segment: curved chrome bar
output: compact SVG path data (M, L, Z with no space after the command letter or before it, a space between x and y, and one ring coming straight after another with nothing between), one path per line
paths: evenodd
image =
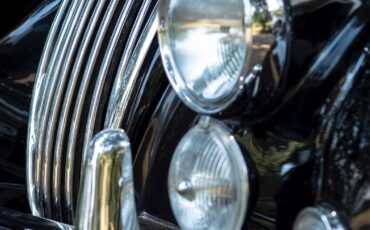
M77 207L77 218L76 229L139 229L135 204L133 183L132 160L129 138L123 130L119 129L108 129L97 134L93 139L89 146L86 162L83 172Z
M54 141L59 112L60 110L66 84L68 80L68 74L72 64L74 54L84 31L85 25L88 21L89 17L89 13L95 1L91 0L89 1L81 1L76 13L72 31L73 35L69 44L66 44L62 54L65 53L57 62L53 74L49 76L54 79L57 79L55 91L50 92L49 98L52 100L51 103L50 114L47 124L45 141L43 145L44 159L45 159L44 163L43 178L44 178L43 189L47 202L50 203L50 182L52 183L53 198L51 202L52 204L54 219L61 221L62 219L62 212L60 198L60 189L58 189L60 184L60 179L61 155L54 155L54 160L60 162L57 164L53 164L53 168L50 166L53 159L53 153ZM51 212L47 217L52 217ZM49 178L53 176L52 182Z
M27 188L28 198L31 210L34 215L39 216L43 215L42 203L39 198L41 181L40 182L41 166L41 162L40 155L36 153L37 144L39 133L38 121L42 115L39 110L40 108L41 102L40 98L43 98L47 85L45 84L46 80L45 73L50 61L51 55L57 39L61 25L67 11L70 1L71 0L64 0L61 5L56 16L50 31L41 59L34 87L31 105L27 140L28 144L27 149Z
M109 112L106 117L105 128L117 128L121 126L122 120L126 113L125 109L127 106L139 74L139 72L152 42L155 37L158 26L157 15L157 5L156 5L141 35L133 53L129 60L123 58L120 64L118 72L113 88L108 107Z
M108 49L105 54L101 68L99 72L97 80L92 97L92 100L90 106L89 114L86 126L83 151L82 154L81 167L83 170L86 157L87 148L92 138L94 130L94 126L104 86L104 82L106 81L108 71L111 63L121 35L125 26L125 22L127 19L131 10L134 0L127 0L121 12L108 45Z
M68 44L73 35L73 31L76 21L74 16L80 9L82 2L80 1L74 1L72 4L62 28L62 30L58 39L53 53L51 57L51 61L48 69L45 74L47 89L44 96L40 98L41 102L41 108L38 112L42 114L38 122L39 128L39 132L37 144L36 153L39 157L40 161L36 166L40 166L40 173L36 173L39 177L41 184L40 194L39 195L44 207L44 217L51 217L50 181L50 168L51 156L46 154L44 150L44 141L48 134L46 133L47 123L50 114L52 94L56 90L58 79L54 74L66 51L66 46L63 44Z
M119 0L112 0L109 4L108 9L107 9L95 40L86 67L85 71L83 75L74 110L70 128L70 134L68 139L67 158L66 164L65 185L65 200L67 209L70 213L68 215L73 217L73 173L76 144L77 137L80 126L81 119L83 107L86 98L89 85L91 77L93 73L94 68L93 68L97 61L98 55L102 45L103 45L104 36L108 29L110 23L113 16Z
M146 0L139 12L129 37L122 56L118 72L114 83L114 87L112 91L111 97L113 101L117 101L116 97L119 95L119 91L122 90L122 85L124 85L122 81L124 81L123 77L123 73L126 69L129 61L132 56L133 51L137 43L138 38L140 35L140 30L142 26L150 4L152 0ZM104 126L106 128L119 128L121 119L116 119L117 117L113 115L116 111L117 107L116 103L109 103Z
M70 77L66 92L67 97L64 100L60 116L59 121L55 146L55 156L53 166L54 170L53 179L53 198L55 201L61 198L61 177L62 169L60 168L63 155L63 146L66 136L68 125L68 117L71 112L74 101L73 95L76 90L77 84L80 80L79 76L83 65L82 64L86 57L89 51L88 47L93 37L95 28L100 24L98 24L100 16L103 12L104 6L107 0L100 0L97 4L91 18L92 18L88 25L83 39L82 40ZM74 162L74 157L70 155L69 156L65 156L66 158L67 165L73 167L67 162ZM67 213L66 219L68 222L72 222L73 216ZM74 170L70 168L71 172Z

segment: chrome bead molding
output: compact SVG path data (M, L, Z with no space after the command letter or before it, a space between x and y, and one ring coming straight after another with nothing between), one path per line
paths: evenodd
M87 155L88 145L95 134L104 128L118 128L123 126L122 122L125 115L125 109L132 95L135 84L140 77L140 70L150 47L155 44L157 24L156 17L157 0L75 0L63 0L56 15L47 40L36 78L31 105L27 150L27 184L29 201L32 213L37 216L44 217L72 224L75 216L76 201L81 172Z
M94 137L89 146L85 165L82 176L82 181L79 194L77 210L77 229L84 229L88 230L93 229L139 229L135 204L133 182L132 159L130 144L129 139L125 132L120 129L108 129L99 133Z

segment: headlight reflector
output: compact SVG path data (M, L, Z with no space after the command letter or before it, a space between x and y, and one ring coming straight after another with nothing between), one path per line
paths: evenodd
M183 138L176 149L170 166L168 182L170 200L172 209L181 228L184 229L240 229L243 223L245 217L249 195L248 170L241 151L237 143L233 137L222 124L215 120L211 120L207 117L203 117L197 126L190 130Z
M230 105L237 96L243 81L243 71L248 51L248 46L250 34L246 30L250 14L251 5L248 0L162 0L160 4L158 16L160 21L159 34L162 57L170 81L179 96L186 104L197 112L206 113L214 113L220 111Z

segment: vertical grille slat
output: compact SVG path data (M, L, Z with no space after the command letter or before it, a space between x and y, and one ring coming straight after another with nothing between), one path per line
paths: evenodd
M60 78L59 74L61 70L65 55L68 51L68 46L64 45L69 43L73 38L75 29L78 21L79 15L82 11L83 7L83 1L75 1L70 9L68 18L58 40L56 48L52 57L50 67L47 71L45 76L48 80L48 86L49 90L45 96L45 101L41 110L41 114L43 114L40 124L40 137L37 152L42 155L42 171L41 175L42 187L41 194L45 212L44 216L52 219L51 210L51 199L50 195L51 169L52 156L48 153L44 147L49 148L45 144L47 138L52 133L48 133L47 126L48 123L51 118L51 110L54 106L52 100L57 87L60 87Z
M84 142L82 160L81 165L83 166L80 168L84 168L84 163L86 156L87 148L92 138L94 131L94 127L95 121L97 114L98 106L100 99L102 95L102 91L106 80L108 69L113 57L114 51L116 50L117 44L123 29L129 12L133 4L134 0L127 0L120 15L114 30L108 46L109 48L104 56L104 60L98 76L97 82L96 82L88 115L87 125L86 126Z
M68 74L71 68L72 63L76 50L84 31L85 27L85 23L88 21L90 12L96 0L90 0L81 4L82 8L78 12L76 16L78 23L74 31L73 32L74 36L70 44L67 48L67 52L61 64L60 72L56 72L54 77L58 78L57 88L54 94L50 116L48 123L48 128L46 132L47 134L44 146L45 148L45 155L50 156L52 155L53 146L56 133L56 128L58 124L58 120L61 104L63 100L63 96L64 90L68 80ZM55 215L55 219L62 220L62 211L60 203L60 174L62 162L62 155L55 151L54 157L53 168L53 172L51 173L53 177L52 184L52 200L53 212ZM48 167L48 171L44 171L44 178L47 178L47 175L50 174L49 165Z
M46 69L46 73L41 73L45 80L43 83L49 91L45 91L41 98L40 107L36 113L40 113L39 119L37 120L39 132L36 135L36 145L35 152L36 164L35 169L36 179L35 183L36 197L36 203L43 211L40 215L45 216L49 209L49 207L44 207L44 197L43 184L42 171L44 167L43 161L47 160L43 154L40 150L42 146L43 140L46 134L44 130L45 125L43 125L48 116L48 108L50 108L50 104L48 103L51 99L47 96L50 94L50 88L52 84L53 79L49 77L50 71L51 66L54 66L57 59L59 55L59 51L62 47L63 40L71 22L72 18L71 11L76 9L77 5L77 1L71 4L71 8L68 12L66 19L62 26L60 34L58 38L50 59L49 68Z
M123 77L128 64L135 48L138 38L140 35L140 31L143 25L146 14L148 13L149 7L152 2L151 0L145 0L145 1L134 24L133 28L131 32L122 57L121 58L121 63L120 63L113 87L110 101L108 105L107 115L105 121L104 128L116 128L120 127L121 120L116 118L122 116L125 106L124 106L118 102L121 100L117 99L123 96L123 95L120 91L125 88L124 82L126 81Z
M73 187L75 156L78 132L80 128L80 123L85 102L89 86L90 81L93 74L94 66L97 62L99 51L103 44L104 39L104 35L107 31L112 18L115 12L115 9L118 3L118 0L112 0L109 4L107 11L105 15L101 24L90 55L82 80L75 106L71 125L67 148L67 158L72 160L66 162L65 197L67 208L70 212L68 215L69 217L73 217L73 210L74 206L73 195Z
M40 189L37 185L41 183L36 180L40 179L37 173L40 173L40 169L38 168L37 161L36 156L37 158L36 150L37 142L39 131L38 121L41 115L39 111L41 104L41 100L38 98L43 98L47 87L45 83L47 79L43 76L45 72L48 67L49 61L52 54L52 50L55 44L62 23L70 3L70 1L66 0L62 2L55 19L53 23L43 52L38 70L33 93L33 99L31 104L30 115L29 128L27 140L28 144L27 149L27 184L28 198L30 205L31 210L34 215L41 216L43 215L42 207L38 199L39 189Z
M55 155L62 157L62 153L65 140L67 138L66 133L68 132L67 128L69 124L68 123L68 117L72 110L73 105L72 105L74 97L73 96L79 81L81 80L80 75L84 61L86 58L88 52L88 48L90 43L93 38L94 33L96 29L99 25L99 20L102 14L106 4L107 0L100 0L93 13L92 18L86 30L82 43L78 52L74 66L70 77L70 81L67 88L66 95L70 95L65 98L63 105L57 134L56 143ZM73 167L74 155L72 154L65 154L65 161L71 163L67 163L64 171L65 171L67 175L69 171L71 176ZM67 218L67 222L71 222L72 218L71 213L70 214L66 214ZM57 160L54 164L60 164ZM58 177L60 178L60 173L58 170Z
M35 91L32 100L28 141L27 172L27 181L29 200L33 214L65 222L72 223L74 218L75 198L77 193L80 171L83 167L87 148L92 137L97 131L108 126L113 127L119 127L125 114L124 110L133 91L140 74L140 70L147 54L154 44L156 25L156 0L78 0L74 1L64 0L61 4L46 44L37 75Z

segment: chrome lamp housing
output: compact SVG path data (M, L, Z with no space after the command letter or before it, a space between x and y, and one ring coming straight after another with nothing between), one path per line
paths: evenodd
M247 214L250 191L249 174L247 165L242 152L237 142L227 128L221 122L209 117L201 117L197 125L190 130L182 139L178 145L172 158L168 178L168 187L170 200L172 209L179 224L182 229L240 229L243 225Z
M248 68L245 64L249 60L252 39L251 28L251 13L252 9L249 0L229 0L207 1L183 0L179 1L167 0L161 0L158 11L159 27L158 32L162 58L170 83L184 103L197 112L207 114L213 114L226 108L235 100L242 89Z
M162 60L169 80L173 88L184 103L195 112L211 115L232 113L236 110L243 112L242 107L250 107L249 104L258 103L251 110L257 110L271 99L279 91L281 76L284 68L287 49L285 5L279 0L267 0L262 2L246 0L220 0L214 1L178 0L162 0L159 5L158 10L159 27L158 34ZM256 27L256 15L261 11L264 17L272 22L272 31ZM269 66L267 71L261 67L264 62ZM275 50L268 55L270 49L275 47ZM265 72L264 76L260 76L261 71Z

